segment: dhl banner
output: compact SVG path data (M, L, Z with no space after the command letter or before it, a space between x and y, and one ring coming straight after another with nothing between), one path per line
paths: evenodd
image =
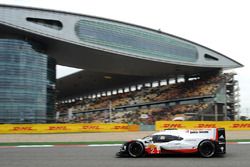
M119 132L138 131L139 129L140 128L136 125L120 124L96 124L92 123L90 124L6 124L0 125L0 134L9 134L24 133L22 134L29 133L65 133L84 132Z
M186 129L199 128L224 128L227 130L250 130L250 121L156 121L155 128L157 131L172 128Z

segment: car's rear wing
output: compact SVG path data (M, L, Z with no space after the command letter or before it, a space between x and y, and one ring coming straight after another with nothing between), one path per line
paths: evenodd
M217 128L217 130L216 141L220 142L224 142L225 143L226 142L226 138L225 129L223 128Z
M226 138L225 129L223 128L216 128L216 133L217 131L216 136L216 142L215 142L217 146L216 152L219 153L225 154L226 152Z

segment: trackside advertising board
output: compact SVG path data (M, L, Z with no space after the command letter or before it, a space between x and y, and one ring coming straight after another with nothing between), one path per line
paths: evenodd
M92 123L90 124L6 124L0 125L0 134L13 134L20 133L18 134L33 133L65 133L84 132L123 132L134 131L138 131L139 127L135 125L121 124L96 124Z
M184 129L203 128L224 128L227 130L250 130L250 121L156 121L155 126L155 130L157 131L172 128Z

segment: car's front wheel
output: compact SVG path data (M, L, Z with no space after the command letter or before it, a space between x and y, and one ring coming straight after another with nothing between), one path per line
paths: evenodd
M212 157L215 153L216 150L215 145L212 141L208 140L203 140L205 141L202 141L199 145L198 149L201 156L207 158L208 158Z
M145 152L145 149L143 143L142 143L138 141L134 141L130 143L129 142L128 149L128 153L131 157L135 157L135 158L143 156Z

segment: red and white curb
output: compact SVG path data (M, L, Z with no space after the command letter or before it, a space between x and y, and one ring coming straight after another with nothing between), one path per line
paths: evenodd
M26 145L10 146L0 146L0 150L2 148L44 148L59 147L105 147L118 146L122 146L122 144L92 144L88 145ZM240 144L238 145L250 144L250 142L227 142L227 144Z

